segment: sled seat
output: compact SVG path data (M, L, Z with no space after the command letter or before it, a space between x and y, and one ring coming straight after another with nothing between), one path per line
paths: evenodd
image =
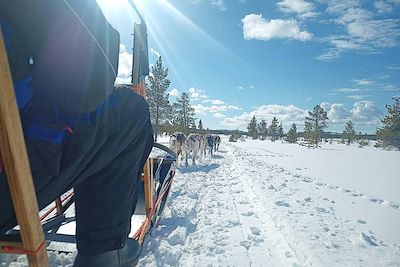
M17 221L20 227L20 235L12 240L0 240L0 253L27 254L30 267L44 267L49 266L46 250L46 243L42 227L39 218L37 201L25 144L24 138L15 96L9 65L2 34L0 34L0 154L4 169L7 175L8 184L16 215Z

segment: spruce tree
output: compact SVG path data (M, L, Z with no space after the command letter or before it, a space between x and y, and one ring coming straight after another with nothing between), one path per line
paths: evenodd
M312 125L312 123L308 121L305 121L304 132L304 140L309 144L313 143L314 137L314 133Z
M269 135L271 136L271 140L274 142L275 141L278 139L279 132L278 131L278 119L275 117L274 117L268 129Z
M190 126L190 130L192 130L189 132L196 133L196 131L197 129L195 120L193 120Z
M284 134L282 123L283 122L281 122L278 127L278 134L279 138L282 138Z
M255 116L253 116L247 127L249 135L253 138L251 139L257 139L258 137L257 121Z
M393 97L394 105L386 105L388 113L381 121L383 125L383 127L377 130L377 136L383 146L390 147L390 146L395 147L400 150L400 97Z
M198 129L199 133L203 133L204 131L202 120L200 118L198 125Z
M168 68L164 68L162 64L162 59L163 58L159 57L156 63L151 69L151 75L149 75L149 85L147 89L147 101L149 105L151 120L154 130L155 140L156 142L159 130L159 125L166 121L169 113L170 105L168 100L169 96L166 92L170 84L170 80L167 78L168 74Z
M354 129L354 123L350 120L347 122L346 123L345 128L343 132L342 137L343 140L347 140L347 145L349 145L354 141L356 137L356 133Z
M297 135L297 128L295 123L293 123L291 128L289 130L286 137L286 141L290 143L296 143L297 141L298 136Z
M265 140L268 134L268 130L266 121L265 120L261 120L261 121L258 125L258 132L262 140Z
M190 133L190 129L195 123L195 111L193 107L191 107L189 94L184 92L185 93L182 93L180 98L178 98L176 102L173 105L175 117L174 116L173 122L177 129L186 133Z
M311 131L312 134L308 136L312 139L310 141L317 146L321 138L322 133L323 129L327 127L327 122L328 118L327 113L320 105L316 105L313 109L313 111L309 111L308 114L309 116L305 118L305 126L308 122L309 123L308 127L309 127L308 131Z

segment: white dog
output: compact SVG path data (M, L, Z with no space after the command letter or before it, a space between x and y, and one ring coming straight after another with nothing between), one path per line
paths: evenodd
M169 144L171 149L176 152L177 156L178 157L181 153L182 155L182 149L186 141L186 137L184 133L180 132L175 132L174 134L170 136Z
M200 156L202 156L201 148L202 147L202 143L204 144L203 138L199 135L194 134L190 134L187 138L184 146L185 154L185 164L187 167L188 163L188 155L191 154L192 160L192 164L195 165L196 163L196 158L199 151L201 153Z
M216 135L214 139L214 151L218 151L219 150L219 146L221 141L221 139L219 135Z

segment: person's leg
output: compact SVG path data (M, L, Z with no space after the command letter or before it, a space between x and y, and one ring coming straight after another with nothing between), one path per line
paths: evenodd
M141 134L136 136L135 140L116 158L99 171L84 181L75 188L75 206L77 229L76 235L78 251L86 255L94 255L107 251L123 247L130 230L130 219L136 206L137 194L137 184L140 178L144 164L151 149L153 144L153 139L151 133L149 136L151 125L149 123ZM109 153L112 148L105 145L99 153Z
M59 176L47 176L34 175L34 181L38 199L39 208L43 208L68 189L76 187L87 179L96 180L96 174L101 174L107 165L114 169L113 161L126 171L126 176L121 172L112 176L108 179L116 181L108 185L111 193L119 190L111 187L125 186L130 181L133 188L139 176L133 174L140 171L138 165L143 159L147 157L152 143L152 130L150 124L148 106L144 99L125 87L114 91L114 105L109 106L95 123L89 122L81 125L74 129L74 134L63 144ZM16 224L15 216L4 173L0 173L0 233L12 227ZM121 198L114 199L119 196L106 194L103 199L115 198L110 202L122 203ZM37 146L36 149L44 148L39 153L47 153L45 146ZM122 164L122 158L127 158L131 155L129 162ZM78 199L80 194L83 190L78 189ZM127 214L133 212L131 207ZM98 178L105 179L103 175ZM96 185L101 186L100 181ZM119 179L124 181L115 182ZM33 160L30 158L31 166ZM32 149L31 157L34 154ZM126 205L133 205L132 202ZM130 170L128 166L133 166ZM95 194L95 190L90 194ZM106 221L111 219L106 217Z

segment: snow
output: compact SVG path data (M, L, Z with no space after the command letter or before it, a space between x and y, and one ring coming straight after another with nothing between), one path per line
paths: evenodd
M356 145L332 144L324 143L319 149L311 149L295 144L246 139L245 142L229 143L227 137L223 137L219 151L200 160L196 166L190 165L185 167L184 162L180 161L163 218L158 227L152 231L145 241L138 266L400 266L400 179L400 151L386 151L372 147L360 148ZM53 266L71 266L75 254L63 254L51 253L50 260ZM9 266L26 266L26 261L20 258ZM0 256L0 262L6 262L5 256Z

